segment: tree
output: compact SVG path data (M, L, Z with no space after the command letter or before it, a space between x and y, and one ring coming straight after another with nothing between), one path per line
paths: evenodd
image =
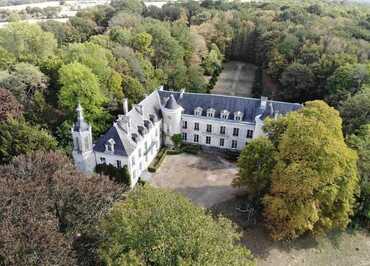
M86 111L86 116L93 116L94 113L101 111L100 107L105 101L105 99L101 92L99 87L99 83L96 77L89 68L79 63L73 63L64 65L60 68L59 73L59 82L61 86L59 94L59 102L60 106L67 110L70 114L74 112L79 100Z
M4 48L0 47L0 70L6 70L14 64L16 60L15 56L6 50Z
M358 165L359 173L361 180L361 192L358 201L358 206L356 212L356 218L358 218L360 222L365 224L370 225L370 124L368 124L360 127L360 128L356 133L351 135L348 140L349 145L357 151L359 156Z
M29 125L24 119L17 120L9 119L0 123L0 163L5 163L9 162L12 158L19 155L31 152L37 150L55 150L57 147L57 143L54 138L50 135L44 130Z
M133 36L132 41L132 45L135 50L145 55L151 55L152 53L151 43L152 41L152 36L149 34L145 32L141 32L143 33L139 33Z
M332 76L330 76L327 82L328 96L329 101L337 107L341 101L346 99L346 97L354 94L359 91L362 86L370 81L369 66L358 64L346 64L336 69Z
M327 232L334 228L345 229L350 220L355 202L355 196L358 191L357 157L355 152L346 146L341 129L341 120L337 111L321 101L307 102L304 108L296 112L289 113L283 121L284 127L275 126L274 128L285 128L279 139L277 146L278 151L274 157L276 161L271 178L271 190L263 197L264 216L272 237L276 239L296 238L306 232L312 232L316 234ZM279 119L275 123L280 124Z
M66 117L69 122L75 121L75 116L76 114L75 109L80 102L85 111L84 113L87 120L92 124L93 129L93 133L96 137L103 133L107 128L110 122L111 116L101 107L107 101L100 89L99 83L96 77L89 68L79 63L72 63L67 65L62 66L59 71L59 82L61 86L58 96L59 104L66 112ZM65 126L61 126L65 131ZM66 135L63 132L62 135Z
M249 143L247 145L242 151L238 160L239 173L237 178L233 180L233 185L236 186L245 188L250 198L260 200L262 196L266 194L269 191L271 183L271 178L272 170L275 164L274 155L276 151L272 143L269 139L265 137L261 137L256 139Z
M215 220L201 208L195 206L182 196L177 194L148 186L138 187L128 195L126 202L117 203L99 225L105 239L100 246L99 253L103 261L108 265L242 265L254 265L250 252L245 248L235 243L240 237L231 222L224 218L220 217Z
M124 0L126 1L118 0L113 0L111 4L116 10L123 10L134 13L141 14L142 14L145 8L145 5L143 1L139 0Z
M215 44L212 44L212 47L209 53L203 62L203 66L207 75L213 75L216 71L220 71L221 69L223 57L221 53Z
M132 105L133 104L138 103L143 99L145 94L145 90L144 88L138 80L129 76L124 76L123 81L123 91L125 96L129 99L129 103Z
M47 77L40 71L38 67L32 65L27 63L19 63L14 66L14 70L11 71L9 75L5 75L0 81L1 86L9 90L16 97L18 101L26 107L28 110L32 104L33 98L38 92L43 94L48 85L48 81Z
M310 68L305 65L295 63L288 66L282 74L280 81L282 86L282 90L281 94L284 99L288 100L301 102L315 98L316 94L314 90L315 78Z
M18 118L22 116L23 111L23 107L16 99L11 93L11 92L6 89L0 88L0 122L1 122L10 118Z
M348 135L354 133L363 125L370 123L370 86L365 86L363 89L354 95L349 97L343 102L341 104L339 108L341 115L343 119L344 132Z
M24 155L18 156L8 165L0 166L1 175L0 180L0 211L2 215L0 222L0 232L2 236L0 240L0 260L7 265L78 265L76 260L84 251L83 244L91 229L110 207L115 199L119 199L123 188L109 180L107 176L87 176L76 170L67 157L59 152L43 152L39 151ZM96 259L93 252L87 254L84 258L86 265L97 265L97 261L91 261Z
M30 24L23 22L17 22L8 24L5 28L0 29L0 46L2 47L10 53L14 55L17 61L27 61L35 63L39 60L47 57L53 55L57 44L53 34L48 32L44 32L38 24Z

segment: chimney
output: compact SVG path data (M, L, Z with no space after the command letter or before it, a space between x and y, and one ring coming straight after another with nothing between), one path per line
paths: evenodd
M123 114L126 115L127 115L128 111L128 100L129 99L125 98L123 100Z
M267 103L268 97L261 96L261 102L260 106L262 110L265 110L266 109L266 105Z
M179 99L182 99L185 92L185 89L184 88L180 90L180 94Z

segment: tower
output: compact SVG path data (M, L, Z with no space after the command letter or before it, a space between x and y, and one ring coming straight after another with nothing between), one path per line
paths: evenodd
M182 133L181 132L181 114L183 110L183 109L177 102L173 94L171 94L169 98L162 107L163 121L163 128L164 144L169 146L173 145L171 138L173 135Z
M74 124L71 130L73 141L73 150L72 154L73 156L74 162L77 168L84 172L93 172L96 165L93 152L92 141L92 132L91 127L84 119L82 106L79 103L76 109L77 115L77 120Z

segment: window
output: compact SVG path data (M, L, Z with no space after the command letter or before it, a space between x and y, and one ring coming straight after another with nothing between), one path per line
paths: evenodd
M224 135L226 131L226 127L225 126L221 126L220 129L220 134Z
M100 160L102 164L106 164L106 158L102 157L101 156Z
M199 142L199 135L195 134L194 137L194 142L197 143Z
M234 113L234 120L239 121L241 121L243 116L243 113L239 111L238 111Z
M199 124L200 123L196 122L194 124L194 129L195 131L199 131Z
M223 110L221 113L221 118L224 119L228 119L229 113L227 110Z
M140 162L139 167L140 171L141 170L143 169L142 162Z
M237 141L236 140L232 140L232 144L231 147L232 149L236 149L237 147Z
M75 145L74 143L75 150L80 151L79 143L79 139L77 137L73 140L75 140Z
M233 136L238 136L239 134L239 128L234 128L233 131Z
M113 139L109 139L106 145L106 151L111 152L115 151L114 150L115 141Z
M222 147L224 146L224 140L222 137L219 142L219 146Z
M187 133L182 133L182 140L185 141L187 140Z
M211 108L207 110L207 117L214 117L215 110L212 108Z
M182 127L183 129L187 129L187 121L182 121Z
M207 124L207 128L206 131L208 132L212 132L212 125L211 124Z
M132 162L132 166L135 166L135 157L132 157L131 164Z
M247 130L247 138L253 138L253 130Z
M141 148L138 150L138 155L140 159L141 155L142 157Z
M155 135L157 138L159 130L160 129L156 129L155 131Z
M117 160L117 168L121 168L122 167L121 162L120 160Z
M202 114L203 109L201 107L197 107L196 109L195 107L194 114L197 116L201 116Z
M211 144L211 137L210 136L206 136L206 144Z

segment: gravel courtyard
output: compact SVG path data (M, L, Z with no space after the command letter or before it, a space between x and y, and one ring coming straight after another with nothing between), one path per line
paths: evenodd
M173 155L167 155L159 170L153 174L149 182L153 185L157 187L167 188L178 192L189 198L195 203L203 207L208 208L218 203L231 199L237 194L239 190L231 186L231 182L237 173L237 168L235 164L228 161L216 154L205 153L203 152L198 155L183 154Z

